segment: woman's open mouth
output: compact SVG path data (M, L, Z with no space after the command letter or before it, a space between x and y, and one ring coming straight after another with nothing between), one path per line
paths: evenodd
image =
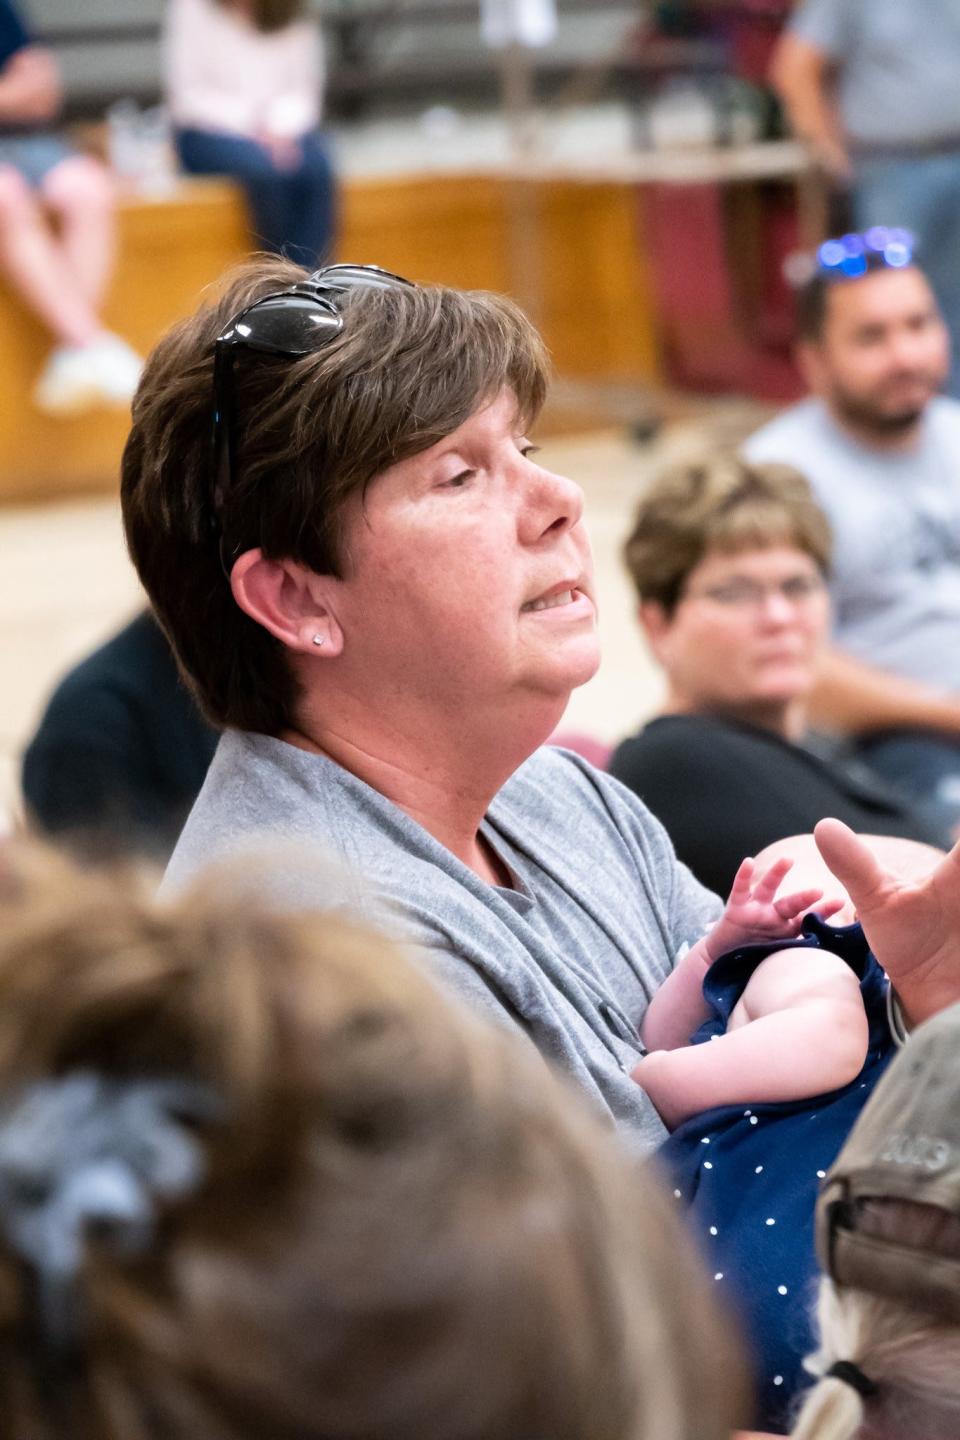
M526 603L520 608L524 612L535 612L570 604L580 592L572 589L567 589L556 593L545 596Z

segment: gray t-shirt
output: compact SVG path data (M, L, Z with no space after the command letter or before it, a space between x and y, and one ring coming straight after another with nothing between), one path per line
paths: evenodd
M918 445L905 453L870 450L841 429L821 402L811 398L791 408L751 436L742 449L749 460L790 462L806 475L830 521L835 541L831 587L834 601L834 637L838 646L864 661L901 676L930 684L947 693L960 693L960 402L940 397L928 405Z
M343 865L348 890L351 876L374 891L365 904L368 915L423 951L432 970L446 986L484 1013L519 1028L646 1149L658 1143L666 1132L648 1099L628 1076L641 1051L637 1030L650 998L669 973L678 954L718 917L721 903L678 862L664 830L632 793L570 752L545 747L534 754L499 791L483 824L484 835L511 873L515 888L489 886L392 802L334 763L270 737L227 731L169 865L165 886L179 889L210 861L271 837L323 847ZM331 905L330 872L318 865L315 886L308 867L299 868L291 901L323 908Z
M838 99L845 132L854 149L896 149L956 141L960 146L960 87L956 81L960 64L960 7L955 0L802 0L791 17L790 30L836 61L839 73Z

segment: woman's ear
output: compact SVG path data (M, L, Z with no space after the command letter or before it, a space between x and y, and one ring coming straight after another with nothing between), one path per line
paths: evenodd
M268 560L258 548L243 553L234 564L230 577L231 590L239 608L287 647L302 654L326 657L338 655L343 649L343 633L336 620L332 603L332 591L337 582L334 577L322 575L293 560Z

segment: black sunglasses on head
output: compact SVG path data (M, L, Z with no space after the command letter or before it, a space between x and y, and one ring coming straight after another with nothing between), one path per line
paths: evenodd
M286 290L265 295L234 316L215 342L210 504L211 525L220 538L222 564L227 575L235 554L229 557L223 553L223 510L232 485L236 437L235 362L239 351L296 359L320 349L341 333L344 321L337 302L343 294L363 286L383 289L414 285L411 281L374 265L337 264L326 266Z

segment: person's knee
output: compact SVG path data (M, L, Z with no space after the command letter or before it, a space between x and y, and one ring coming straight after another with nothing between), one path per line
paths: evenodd
M309 139L302 144L300 170L313 176L324 179L332 183L334 174L331 156L327 147L322 141L311 141Z
M0 228L7 230L16 225L18 220L33 219L38 206L37 196L24 177L15 167L8 165L0 165Z
M102 164L90 157L75 156L63 161L48 173L41 188L45 201L55 213L63 215L78 213L89 215L94 213L109 214L116 205L116 187L110 172Z

